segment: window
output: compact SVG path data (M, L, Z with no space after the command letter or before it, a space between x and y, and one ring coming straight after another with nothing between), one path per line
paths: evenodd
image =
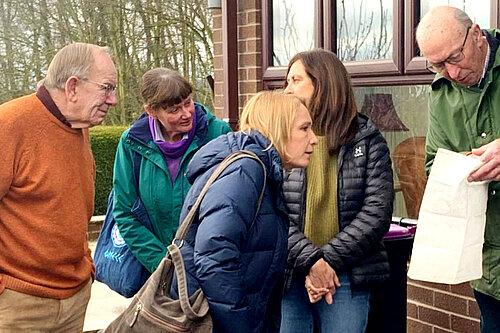
M289 61L296 53L314 48L314 18L315 12L314 8L309 1L297 0L273 0L273 33L272 62L274 66L287 66Z
M337 55L343 61L355 61L381 59L388 59L392 58L393 51L392 47L393 43L393 0L368 1L364 0L342 0L337 2Z
M464 9L481 28L496 27L499 22L499 0L308 0L263 0L263 75L264 87L273 88L282 86L288 61L295 53L315 47L320 47L334 51L345 64L352 77L354 86L402 85L407 84L429 84L435 76L426 69L425 59L419 53L414 34L417 25L421 17L432 7L438 5L451 5ZM289 38L295 34L297 38Z
M425 138L427 131L427 109L428 85L406 85L400 86L356 87L354 91L358 109L369 116L372 121L379 129L386 140L391 154L393 165L396 195L394 205L394 216L417 218L425 183L424 159L425 155L424 148Z

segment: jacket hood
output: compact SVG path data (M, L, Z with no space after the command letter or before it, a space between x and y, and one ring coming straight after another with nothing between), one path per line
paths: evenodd
M353 144L366 137L373 134L378 133L379 133L379 131L373 123L366 115L359 113L358 112L357 119L358 125L358 129L353 140L349 143Z
M195 154L190 162L186 175L190 183L193 183L197 177L215 165L219 164L224 158L233 152L240 150L249 150L256 154L266 166L267 176L270 180L277 182L281 182L283 178L281 159L276 149L272 146L266 150L270 145L269 140L257 131L253 131L249 134L238 132L231 132L221 136L211 141L204 146Z
M203 105L195 102L196 123L195 136L195 140L203 141L207 134L209 123L215 119L214 115ZM147 114L143 113L133 124L130 129L129 134L133 138L145 144L153 140L149 128L149 122Z

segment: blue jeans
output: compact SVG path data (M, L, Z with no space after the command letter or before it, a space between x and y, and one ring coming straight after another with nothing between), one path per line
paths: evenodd
M480 309L481 315L481 333L489 333L500 332L500 301L495 298L490 296L474 290L474 294L477 302Z
M323 299L316 303L310 304L305 287L305 278L294 278L291 284L291 288L283 295L282 304L282 319L280 333L290 333L295 332L299 333L328 332L357 333L361 333L365 332L367 324L369 309L370 294L368 290L352 292L349 279L347 273L342 273L338 276L340 281L341 287L335 290L333 305L328 305Z

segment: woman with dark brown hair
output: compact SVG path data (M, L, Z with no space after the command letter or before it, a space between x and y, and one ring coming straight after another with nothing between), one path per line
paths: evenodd
M383 137L367 117L358 113L348 74L341 61L330 51L317 49L296 54L289 63L285 93L293 94L306 101L313 121L313 128L318 138L318 143L307 169L295 169L286 176L284 190L291 222L288 243L288 258L287 279L282 304L282 317L281 332L365 332L369 310L370 288L389 278L389 266L382 239L389 228L392 214L393 190L393 179L388 147Z
M176 71L165 68L155 68L146 72L142 77L141 92L145 114L123 133L117 148L114 169L114 197L113 214L119 231L117 235L119 244L126 244L144 267L153 272L165 256L167 246L172 240L178 227L182 205L191 185L185 175L188 164L195 153L209 141L231 131L229 125L218 119L204 106L194 101L192 94L193 89L190 83ZM133 212L139 199L149 216L153 230L149 230ZM135 175L135 163L139 164L139 175Z

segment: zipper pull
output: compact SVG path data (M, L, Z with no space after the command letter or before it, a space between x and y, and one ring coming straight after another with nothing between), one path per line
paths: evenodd
M134 327L133 326L137 320L140 312L142 309L142 304L140 303L138 303L134 315L132 322L130 323L130 327Z

